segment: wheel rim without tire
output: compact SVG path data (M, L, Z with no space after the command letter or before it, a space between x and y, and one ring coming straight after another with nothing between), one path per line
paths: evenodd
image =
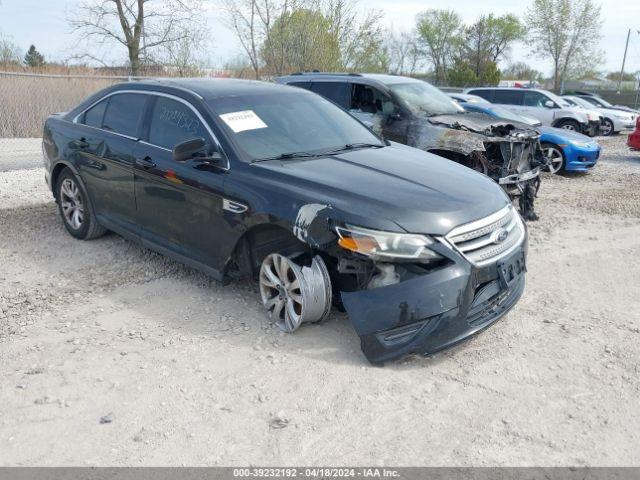
M84 217L84 208L80 191L77 185L72 179L67 178L63 180L60 189L60 203L66 223L75 230L79 229L82 225Z
M266 257L260 269L259 282L261 298L269 316L280 329L286 332L294 332L302 323L322 321L329 313L332 295L329 275L325 264L319 256L314 257L310 266L300 266L287 257L275 253Z
M569 124L564 124L560 127L563 129L573 131L577 131L577 130L574 124L568 123Z
M545 148L545 155L548 159L549 171L552 173L557 173L561 169L563 160L563 156L561 151L556 148L552 147Z
M302 322L302 317L304 310L304 301L301 288L302 274L299 267L291 262L288 258L278 254L272 254L267 257L262 265L260 273L260 290L262 299L269 315L282 330L289 332L296 330Z

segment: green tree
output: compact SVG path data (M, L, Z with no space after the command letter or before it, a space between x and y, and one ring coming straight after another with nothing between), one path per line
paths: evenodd
M448 72L448 84L451 86L461 87L484 86L494 86L498 84L502 75L495 62L488 62L484 64L482 69L479 74L475 73L473 66L469 62L459 58Z
M503 58L510 47L514 42L523 38L526 32L519 19L513 13L497 17L492 14L481 16L475 23L465 29L465 34L463 46L463 55L471 65L476 75L480 77L485 68L490 68L490 64L495 64Z
M23 60L24 64L30 67L42 67L45 63L45 57L41 53L37 51L36 47L34 45L30 45L29 49L25 55Z
M331 30L330 20L317 10L303 9L298 9L293 11L287 11L275 20L267 33L261 48L261 54L268 72L274 75L281 75L292 71L327 70L336 70L341 68L341 55L338 37Z
M461 18L454 10L447 10L429 9L418 15L417 22L417 31L421 41L424 46L427 57L432 65L436 84L441 84L447 81L447 71L449 67L453 62L454 53L459 50L463 37L464 30Z
M526 13L526 21L529 31L529 39L535 52L539 57L551 59L553 63L553 76L554 90L559 91L563 80L571 76L578 77L581 71L592 69L599 63L600 55L598 48L601 36L600 31L602 22L600 17L601 9L593 0L534 0Z

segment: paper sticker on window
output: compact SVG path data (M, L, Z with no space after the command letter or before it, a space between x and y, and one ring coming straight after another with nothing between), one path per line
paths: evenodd
M220 118L236 133L244 131L265 128L268 126L251 110L247 110L243 111L233 112L220 115Z

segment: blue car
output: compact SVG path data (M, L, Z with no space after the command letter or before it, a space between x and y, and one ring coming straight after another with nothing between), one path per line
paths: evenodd
M580 133L541 125L536 119L519 115L501 107L493 104L478 96L465 94L451 94L449 95L468 111L485 113L492 116L504 119L528 124L537 128L541 133L540 142L549 162L549 170L552 174L562 170L569 171L587 171L595 166L600 155L601 149L600 145L589 137Z

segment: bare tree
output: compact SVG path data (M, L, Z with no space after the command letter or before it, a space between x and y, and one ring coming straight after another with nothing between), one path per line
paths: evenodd
M20 63L22 57L22 53L20 49L10 38L3 36L0 31L0 65L16 65Z
M568 74L579 76L581 70L590 70L598 63L599 55L598 45L601 37L600 30L602 22L600 16L601 8L591 0L534 0L526 15L526 23L529 29L531 42L535 52L542 58L550 58L553 63L553 70L554 90L559 91L562 83Z
M78 3L73 17L68 20L83 41L95 41L98 45L109 47L116 45L125 48L129 62L131 75L139 75L144 61L158 51L193 38L194 27L202 24L202 4L200 0L83 0ZM84 53L87 58L96 58L95 49Z
M406 74L413 75L421 65L424 54L417 37L417 32L402 32L398 34L390 30L387 34L386 46L389 58L389 72L395 74Z

